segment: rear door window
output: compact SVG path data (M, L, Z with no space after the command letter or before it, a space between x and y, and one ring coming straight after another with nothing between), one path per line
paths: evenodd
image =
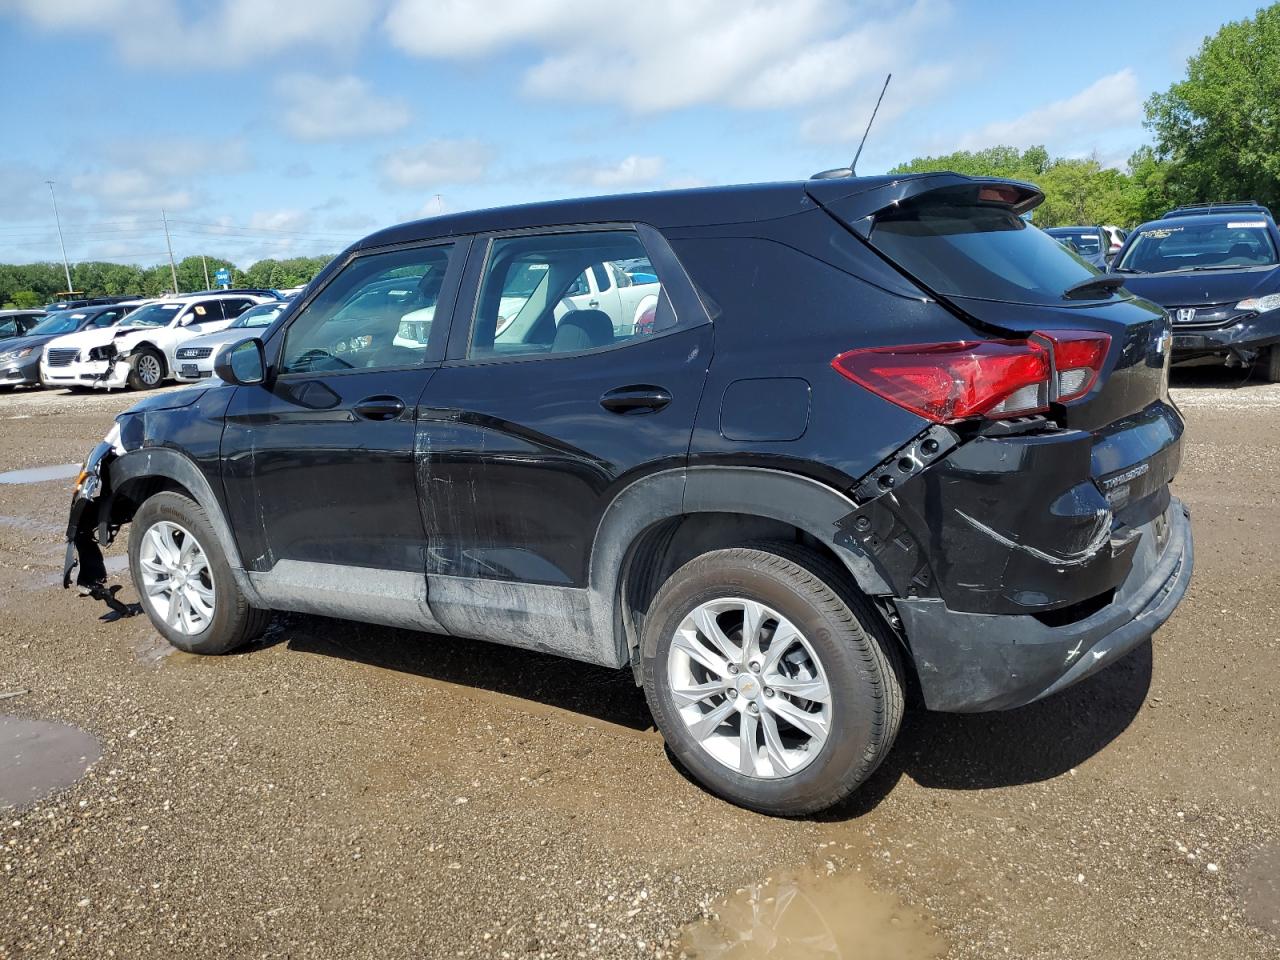
M978 187L964 187L933 191L877 215L870 237L871 244L885 256L930 289L942 295L1034 304L1062 304L1064 291L1100 272L1053 238L1028 223L1003 204L979 201Z

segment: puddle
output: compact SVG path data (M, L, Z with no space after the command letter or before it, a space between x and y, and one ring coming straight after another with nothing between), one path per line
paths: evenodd
M1249 920L1260 928L1273 934L1280 935L1280 845L1272 844L1259 849L1246 864L1239 877L1238 886L1245 913Z
M101 749L96 739L78 728L61 723L0 715L0 808L25 806L76 782L101 755Z
M32 533L65 535L66 524L60 525L25 517L6 515L0 515L0 526Z
M923 917L909 910L893 895L876 892L856 873L819 874L812 871L789 871L742 890L716 907L715 918L685 927L680 946L688 957L706 960L927 960L943 956L948 947Z
M81 465L77 463L57 465L16 470L0 473L0 484L27 484L74 478L80 473Z

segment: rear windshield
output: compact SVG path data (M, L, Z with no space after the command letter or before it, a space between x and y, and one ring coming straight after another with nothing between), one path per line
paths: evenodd
M1243 219L1199 224L1156 223L1139 228L1117 268L1128 272L1155 273L1194 270L1234 269L1273 265L1277 263L1276 251L1266 221L1259 219Z
M976 202L974 187L935 192L878 215L869 240L874 247L932 290L943 295L1035 304L1062 304L1064 290L1099 274L1098 270L1061 243L1031 225L1005 206Z

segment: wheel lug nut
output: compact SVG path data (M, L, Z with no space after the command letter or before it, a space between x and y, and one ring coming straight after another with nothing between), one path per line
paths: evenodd
M736 699L738 695L738 690L731 688L727 692L728 698L731 700Z
M733 664L728 665L728 671L730 675L737 675L739 672L739 668Z
M760 673L760 663L756 661L752 661L749 666L750 670L754 673Z
M748 711L753 714L759 714L759 708L756 703L753 702L748 705Z
M764 695L767 697L774 697L774 690L769 687L764 687Z

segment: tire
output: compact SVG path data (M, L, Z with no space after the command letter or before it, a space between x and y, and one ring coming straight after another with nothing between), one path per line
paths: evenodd
M146 499L132 520L129 544L130 571L142 605L155 627L175 648L195 654L222 654L238 648L260 636L269 622L271 612L251 607L236 584L220 544L202 508L185 495L166 491ZM166 576L155 571L165 563L149 536L153 533L181 549L182 556L197 556L184 548L191 537L206 564L192 580L192 590L186 591L175 612L172 605L173 591L155 587L158 580ZM208 615L202 594L211 598L212 615Z
M642 641L643 686L654 719L675 758L707 789L734 804L771 815L800 816L824 810L842 801L870 777L891 748L903 715L903 675L896 642L871 604L847 584L846 578L821 555L793 544L770 542L708 552L683 565L658 591L645 618ZM754 603L762 621L760 655L739 660L738 673L727 678L737 693L711 694L694 705L674 691L693 690L695 696L725 681L688 653L690 637L706 651L704 628L688 629L706 611L732 645L740 642L745 614L736 612L739 603ZM799 632L800 642L791 640L778 667L768 666L784 618ZM778 711L798 715L808 727L817 718L825 739L809 738ZM819 694L823 679L829 696L824 705L781 690L782 685ZM707 737L706 722L696 731L697 719L719 711L726 717ZM774 751L765 727L767 719L775 731L773 745L796 748ZM754 724L743 738L745 710L753 710ZM777 671L795 670L789 679Z
M165 364L162 355L156 351L145 347L131 358L127 383L130 388L136 390L147 390L157 388L163 383L165 375Z
M1266 362L1264 370L1265 377L1268 382L1275 383L1280 383L1280 344L1276 345L1272 345L1266 352Z

